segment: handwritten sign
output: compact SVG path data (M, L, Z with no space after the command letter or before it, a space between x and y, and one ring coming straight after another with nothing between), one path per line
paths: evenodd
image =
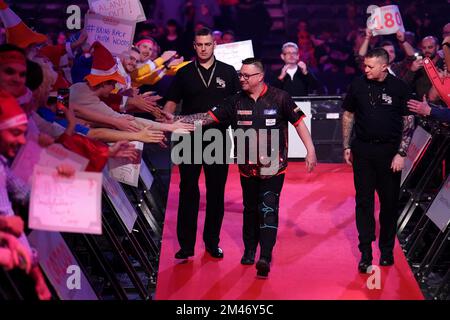
M96 41L101 42L112 54L117 56L130 49L131 48L135 31L135 22L126 20L103 16L91 13L87 13L85 19L85 29L88 35L88 43L92 44Z
M401 180L401 185L402 185L412 170L417 161L423 152L425 148L431 140L431 135L421 127L419 125L415 130L409 146L404 168L402 171Z
M142 6L141 2L138 0L89 0L89 6L92 12L94 12L100 15L122 19L131 21L136 22L141 22L146 20L145 13Z
M381 35L394 34L399 30L405 33L405 31L401 15L398 6L394 5L390 5L381 7L374 5L370 5L367 9L367 13L371 15L367 21L367 27L372 31L373 35Z
M76 172L74 176L69 178L58 175L55 169L35 165L33 175L30 202L30 208L29 227L32 229L66 232L96 234L102 234L101 215L101 202L102 176L100 173Z
M251 39L250 40L243 41L225 44L217 45L214 51L214 54L217 59L218 60L233 66L236 70L240 70L242 64L242 60L247 58L254 57L254 53Z
M426 214L441 231L444 233L450 221L450 176L449 176L441 189L435 198L433 202L429 208Z
M34 166L37 165L54 168L61 164L67 164L73 167L77 171L84 171L89 161L85 158L67 149L60 144L53 144L47 148L42 148L35 140L28 140L26 144L21 148L12 165L12 170L17 177L30 184Z
M103 172L104 179L103 180L103 186L105 190L107 195L114 207L117 212L130 233L132 232L134 224L137 218L137 214L135 210L131 205L128 199L121 186L117 181L110 177L106 169Z
M108 164L110 176L120 182L136 187L138 186L139 177L141 166L142 153L143 147L143 143L138 141L129 142L134 145L139 152L139 156L136 162L132 163L128 160L123 158L119 159L113 158L109 159Z
M77 267L78 263L60 234L56 232L32 231L28 238L32 246L38 250L39 254L39 262L41 267L61 300L99 300L95 293L85 275L80 268L79 279L79 288L71 288L72 281L68 272L71 266Z
M307 151L294 126L289 122L288 129L288 139L289 143L288 152L288 158L306 158ZM295 101L296 105L301 108L301 109L306 116L303 120L305 123L309 131L311 132L311 121L312 117L311 108L311 101Z

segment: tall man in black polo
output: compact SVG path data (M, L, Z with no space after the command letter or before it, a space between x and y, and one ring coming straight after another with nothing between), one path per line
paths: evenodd
M374 196L375 191L379 194L380 206L380 230L379 247L381 252L380 265L387 266L394 264L393 251L395 240L401 173L414 128L414 117L408 114L407 102L410 98L411 93L406 84L397 78L389 74L387 69L389 61L388 53L382 48L376 48L369 52L364 58L365 76L353 80L343 104L343 135L344 159L349 165L353 165L354 181L356 192L356 222L359 235L359 249L361 253L361 259L358 266L360 272L365 273L372 262L372 243L375 239ZM351 142L351 134L354 127L355 138Z
M264 68L261 62L253 57L244 60L239 75L242 91L234 96L225 99L224 103L211 109L208 113L197 114L183 117L184 122L202 121L204 125L215 123L229 124L234 128L246 134L254 131L256 140L237 139L238 160L243 198L244 211L243 218L243 239L245 250L240 263L248 266L254 263L257 246L260 245L260 258L256 264L257 276L265 278L269 274L273 248L276 243L280 194L282 189L287 166L288 142L288 121L293 125L307 150L305 162L308 173L312 171L317 162L314 146L309 132L303 120L305 115L285 91L267 85L264 81ZM262 146L266 146L266 150L271 150L270 155L265 155ZM271 158L270 163L266 163L267 157ZM244 150L243 154L238 151ZM278 142L276 147L274 141Z
M180 175L180 191L177 224L177 233L180 249L174 256L179 259L185 259L194 255L200 195L198 181L202 167L205 175L206 191L206 214L203 235L206 251L215 258L223 258L223 252L219 245L219 236L224 214L224 197L225 187L228 171L228 165L224 158L223 164L186 164L179 165ZM171 113L175 111L177 103L182 101L181 114L186 115L208 111L210 107L222 103L225 98L236 93L240 88L236 70L231 66L216 60L214 56L214 49L216 45L210 29L204 28L195 33L194 48L196 52L196 60L179 70L167 95L167 102L163 110ZM226 127L218 125L217 129L221 130L225 139L226 135ZM225 158L228 153L224 151Z

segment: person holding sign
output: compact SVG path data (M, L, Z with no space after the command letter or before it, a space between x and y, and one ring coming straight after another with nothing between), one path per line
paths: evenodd
M194 255L200 195L198 182L202 167L205 174L207 197L205 224L203 236L207 253L216 258L223 258L223 252L219 245L219 238L224 212L224 199L225 187L228 171L228 165L225 160L218 164L192 163L180 164L180 193L177 224L177 233L180 250L176 253L175 258L184 259ZM194 48L196 52L196 59L183 68L179 70L169 90L164 110L168 113L174 113L177 103L182 102L181 114L186 115L207 111L211 106L222 103L225 98L239 91L239 84L236 72L232 66L216 60L214 53L216 45L210 29L204 28L196 32L194 43ZM220 130L224 139L228 136L224 126L215 127ZM230 154L224 149L224 155ZM225 140L222 145L226 145Z
M366 273L372 262L372 243L375 239L374 196L375 190L378 194L380 202L380 232L379 247L381 251L380 266L389 266L394 264L393 248L395 243L396 225L398 217L398 204L401 174L414 129L414 117L409 114L406 103L411 97L411 92L405 83L388 73L389 57L385 49L381 48L376 48L368 52L364 60L365 68L365 76L355 79L351 84L343 104L344 113L342 118L344 159L346 163L353 166L354 178L356 193L356 223L359 235L359 249L361 253L361 259L357 267L361 273ZM353 128L355 132L355 139L351 142L351 136Z

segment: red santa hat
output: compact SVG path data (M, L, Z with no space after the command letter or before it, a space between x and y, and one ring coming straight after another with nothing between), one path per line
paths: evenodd
M22 109L18 103L15 98L8 93L0 89L0 130L3 130L15 127L21 125L28 123L27 117L25 113Z
M91 50L93 50L93 64L91 70L91 74L85 77L85 78L91 86L95 86L101 83L109 80L113 80L118 82L122 84L126 84L124 77L120 75L118 71L118 67L116 62L112 55L100 42L97 41L92 45Z
M0 17L6 30L7 43L13 44L24 49L33 44L38 44L43 43L47 41L47 37L45 35L35 32L28 27L9 7L4 1L5 0L0 0Z

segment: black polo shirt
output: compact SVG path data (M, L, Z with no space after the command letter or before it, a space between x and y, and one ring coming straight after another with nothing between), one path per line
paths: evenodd
M216 60L215 64L208 69L206 69L194 61L182 68L178 71L165 99L178 103L182 102L181 114L186 115L206 112L214 106L218 105L223 102L225 98L234 94L240 90L240 85L236 70L232 66ZM210 79L209 87L205 86L204 80L207 85ZM203 81L199 74L199 70L203 76ZM214 74L210 77L214 69Z
M401 141L403 126L403 116L409 115L410 113L407 107L407 101L412 97L409 87L401 80L389 74L383 82L369 80L364 76L355 79L351 84L342 105L343 109L355 114L355 135L357 139L364 141L397 142Z
M250 150L256 153L255 148L259 148L260 143L267 143L267 150L272 150L271 141L271 134L273 134L273 130L278 130L279 135L278 166L274 174L279 174L285 171L287 166L288 144L288 121L296 127L305 116L302 111L291 98L287 92L270 86L265 85L264 89L260 96L256 101L243 91L231 97L227 98L223 104L214 108L209 111L210 116L217 122L227 125L231 125L233 129L241 129L245 131L248 129L256 129L256 133L257 143L250 144L247 140L245 144L245 164L239 164L240 173L244 176L248 176L267 178L271 176L267 175L261 176L261 170L264 166L261 162L260 156L270 152L266 151L258 154L257 163L252 163L248 157ZM266 131L260 131L257 129L266 129ZM239 153L239 144L237 147Z

